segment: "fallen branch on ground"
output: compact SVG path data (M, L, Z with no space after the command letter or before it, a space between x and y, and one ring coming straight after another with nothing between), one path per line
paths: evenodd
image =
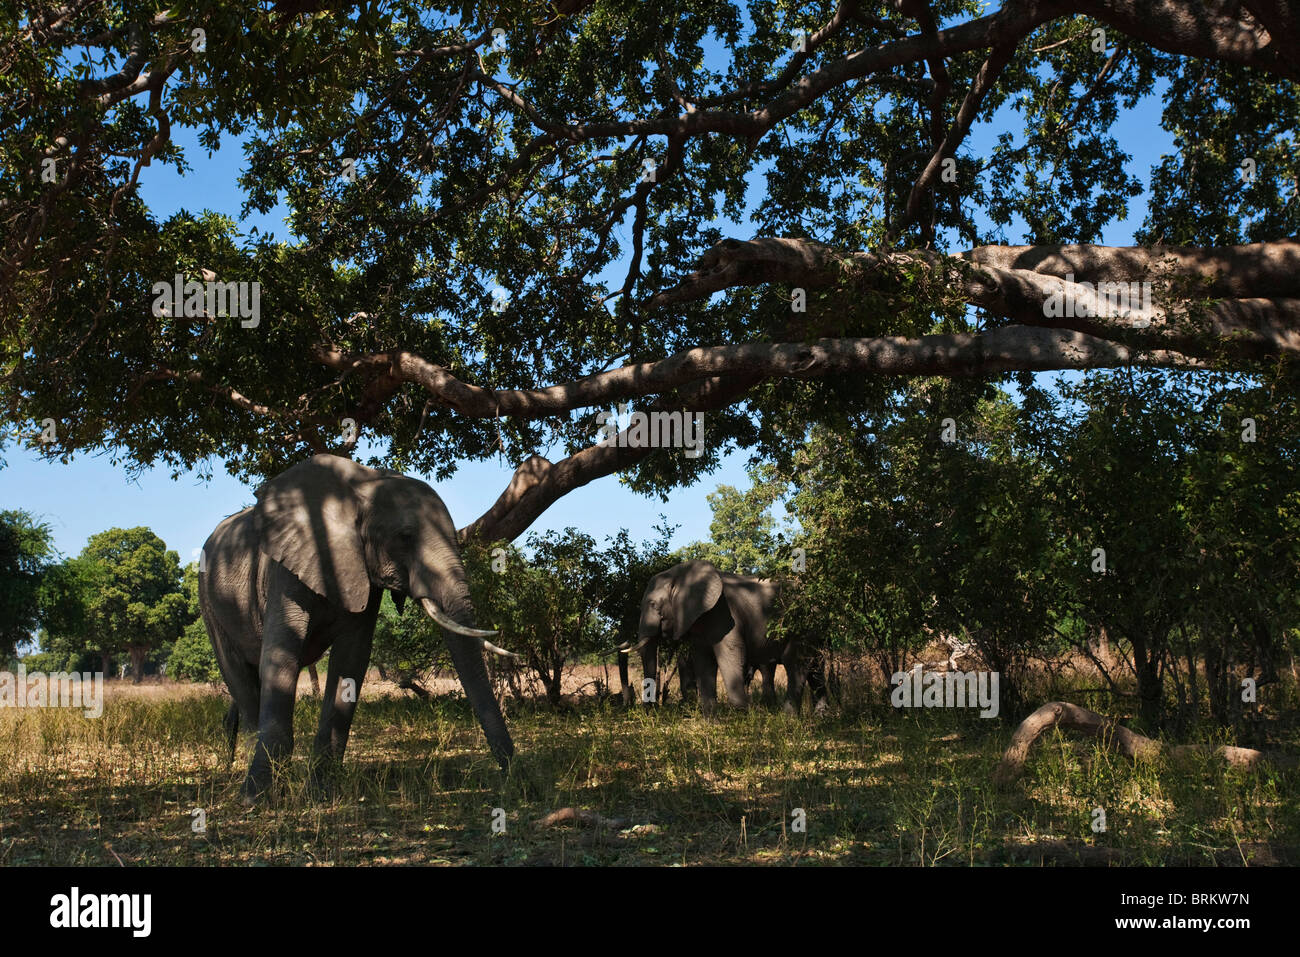
M1112 749L1132 759L1152 758L1164 753L1177 757L1199 754L1213 754L1235 767L1251 768L1263 761L1288 767L1296 762L1294 758L1267 754L1257 750L1232 746L1182 745L1166 749L1161 742L1146 737L1118 724L1115 720L1070 703L1057 701L1046 703L1025 719L1016 731L993 776L994 784L1003 785L1022 775L1030 747L1049 729L1056 726L1087 734L1100 740Z

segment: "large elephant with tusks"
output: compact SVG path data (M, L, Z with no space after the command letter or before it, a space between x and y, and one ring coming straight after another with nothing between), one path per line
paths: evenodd
M239 723L258 730L256 748L241 793L250 804L271 784L272 762L289 757L293 744L293 711L300 670L331 651L319 725L312 751L312 785L320 791L325 769L341 760L369 658L382 592L389 590L400 610L409 597L441 626L467 698L486 735L490 750L505 770L515 750L492 689L483 658L484 649L509 654L486 640L496 632L477 630L452 518L438 495L426 483L391 471L371 469L345 458L321 454L290 468L258 489L256 504L221 521L203 548L199 580L200 609L223 676L234 700L226 721L232 757Z

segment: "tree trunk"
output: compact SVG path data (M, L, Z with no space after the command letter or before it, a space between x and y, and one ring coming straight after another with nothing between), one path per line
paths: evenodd
M133 677L132 684L140 684L142 680L145 661L149 649L144 646L134 645L129 648Z
M1149 649L1145 638L1135 634L1131 639L1138 690L1140 714L1147 729L1153 730L1159 726L1162 714L1162 684L1157 668L1158 661Z
M1228 707L1226 689L1224 678L1224 659L1222 648L1207 637L1207 632L1203 630L1201 636L1201 650L1205 666L1206 684L1211 716L1215 723L1222 725L1228 723Z
M544 669L541 673L548 701L554 707L558 707L562 701L562 660L556 662L553 658L550 668Z

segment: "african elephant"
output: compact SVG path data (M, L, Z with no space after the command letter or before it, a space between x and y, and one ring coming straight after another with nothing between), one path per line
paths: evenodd
M729 705L742 708L748 701L748 682L755 669L762 674L765 701L775 704L775 667L779 663L785 666L788 686L785 711L798 712L805 683L812 689L817 711L825 708L825 686L818 652L807 641L770 639L767 632L779 609L780 583L771 580L725 573L706 561L685 561L653 577L643 593L636 646L623 646L641 653L644 677L658 681L658 645L684 639L689 645L702 710L708 715L717 706L716 675L721 672Z
M239 723L258 729L257 745L241 793L249 804L271 784L272 762L292 754L292 721L299 671L331 649L318 731L313 745L312 784L319 790L323 768L342 759L369 656L382 593L389 589L400 611L407 596L417 601L442 628L465 693L503 770L513 756L513 744L492 690L483 659L483 648L508 655L485 639L496 632L475 630L468 586L451 517L439 496L426 483L391 471L370 469L343 457L321 454L293 466L258 488L256 504L221 521L203 548L199 582L200 609L222 674L234 700L225 722L232 754Z

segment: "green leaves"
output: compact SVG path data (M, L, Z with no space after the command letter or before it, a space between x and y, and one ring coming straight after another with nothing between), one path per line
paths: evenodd
M182 574L177 553L166 549L165 543L146 527L111 529L92 536L66 577L70 589L66 599L76 609L64 612L62 628L51 628L52 636L66 650L118 653L134 648L156 649L178 637L191 619L191 601L182 588Z

